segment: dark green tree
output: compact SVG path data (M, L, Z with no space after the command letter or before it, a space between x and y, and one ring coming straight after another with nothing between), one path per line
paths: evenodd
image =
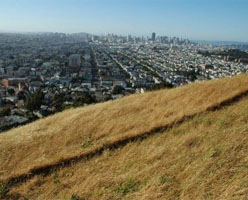
M3 107L0 111L0 117L8 116L11 112L11 109L9 105L7 105Z
M41 105L44 98L44 95L42 91L40 90L39 90L35 92L27 98L26 106L28 110L32 112L32 111L37 110L39 109Z
M14 96L15 94L15 90L12 88L8 88L7 90L9 95Z
M85 104L89 104L96 103L97 101L95 97L95 96L92 95L88 92L84 92L82 95L77 98L76 99L74 103L74 105L75 107L82 106Z
M18 100L22 100L26 101L26 96L24 92L22 91L21 91L17 94Z
M62 111L64 109L63 104L67 99L66 100L66 95L63 93L56 93L53 98L53 101L55 105L56 109L56 111Z
M164 81L164 82L158 84L154 84L151 88L150 90L158 90L168 88L173 88L173 85L169 83Z
M125 89L121 86L116 85L113 89L112 93L115 95L120 94L122 94Z

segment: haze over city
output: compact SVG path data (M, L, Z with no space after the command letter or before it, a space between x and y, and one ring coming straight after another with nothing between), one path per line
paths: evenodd
M150 32L155 32L159 35L177 36L194 40L247 41L248 29L247 25L248 13L248 0L164 0L51 0L37 0L33 1L29 0L0 0L0 31L5 32L62 32L66 33L85 32L98 35L112 33L124 35L150 36Z

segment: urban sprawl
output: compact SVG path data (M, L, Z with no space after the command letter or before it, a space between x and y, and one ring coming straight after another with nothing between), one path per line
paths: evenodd
M141 93L155 89L167 87L175 87L199 81L231 76L247 72L248 66L247 52L243 50L234 50L230 47L216 46L192 42L188 40L175 37L158 36L154 33L149 37L119 36L112 34L104 36L95 36L83 33L75 34L50 33L30 34L8 34L2 33L0 39L0 132L10 128L36 120L71 107L84 106L94 103L111 100L135 93Z

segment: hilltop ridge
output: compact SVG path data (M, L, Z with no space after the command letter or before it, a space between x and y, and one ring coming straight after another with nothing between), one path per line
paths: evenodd
M15 198L23 196L32 199L61 199L62 191L66 190L68 197L76 192L88 199L133 199L137 198L150 199L197 198L202 198L207 196L202 196L207 186L201 177L193 174L197 169L201 175L210 163L204 159L207 153L222 160L227 155L225 150L232 146L228 141L233 135L235 141L245 146L246 131L245 124L246 116L245 112L248 92L248 75L241 75L235 77L197 83L174 89L151 92L139 95L134 95L114 101L98 104L83 108L71 109L16 129L11 130L0 135L0 180L8 186L11 190L9 194L16 194ZM198 180L204 182L198 193L191 186L185 187L181 184L189 184L189 174L196 178L190 184L194 186ZM162 170L164 174L154 175L155 171L160 170L159 166L167 164L168 171ZM52 183L55 171L63 183L57 185ZM101 180L88 180L95 174ZM100 186L102 181L107 183L110 187ZM235 128L243 130L235 136ZM165 194L157 189L166 187ZM105 169L109 168L109 178L107 172L101 170L101 167ZM180 170L187 171L187 176L182 174ZM214 132L212 140L208 132ZM217 141L221 142L221 138L225 138L223 142L218 145ZM228 189L223 187L228 198ZM129 166L130 172L126 170L124 166ZM74 174L68 178L66 174L71 173ZM216 193L212 193L212 197L218 197ZM232 131L228 136L222 134ZM149 174L158 179L149 178ZM57 191L56 195L49 187ZM80 186L86 191L80 192ZM245 153L240 157L245 160ZM143 175L148 180L141 180ZM212 154L207 146L211 146ZM116 183L120 187L113 188ZM239 194L247 194L244 190ZM172 171L179 174L171 175ZM192 162L196 166L189 166ZM212 159L212 165L216 164ZM231 130L226 130L227 126ZM41 186L37 183L41 181ZM179 168L180 159L182 160ZM191 159L185 162L187 158Z

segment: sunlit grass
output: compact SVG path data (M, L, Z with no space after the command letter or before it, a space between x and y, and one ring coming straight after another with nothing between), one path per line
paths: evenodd
M208 113L206 116L198 113L203 113L209 108L220 105L222 102L248 91L248 76L243 75L232 78L198 83L171 90L164 90L138 95L133 95L116 101L93 105L85 108L71 109L28 125L10 131L0 135L0 179L4 180L15 175L26 173L32 168L55 163L64 158L69 158L101 147L107 144L127 138L141 135L157 128L176 123L186 116L199 115L164 134L158 135L141 142L131 143L122 149L115 152L106 152L98 158L94 158L88 164L82 163L63 170L58 175L60 184L54 184L54 177L46 178L44 188L34 182L25 184L17 191L26 194L31 186L39 191L40 199L51 199L54 195L62 195L60 191L67 191L69 196L77 194L86 198L97 199L114 199L122 198L133 199L159 199L166 196L171 197L209 197L214 194L207 193L203 196L205 188L212 185L205 183L204 177L215 176L220 167L226 167L224 160L214 162L220 157L228 154L234 159L230 145L237 150L242 148L239 143L241 137L246 132L248 117L245 113L248 104L240 102L240 106L232 107L233 110ZM130 178L136 183L143 185L126 193L125 184ZM118 190L123 192L117 192L118 185L125 188ZM193 195L194 187L199 188ZM73 174L69 177L62 174ZM229 194L229 190L224 191ZM51 191L59 192L55 194ZM201 175L203 179L199 179Z

